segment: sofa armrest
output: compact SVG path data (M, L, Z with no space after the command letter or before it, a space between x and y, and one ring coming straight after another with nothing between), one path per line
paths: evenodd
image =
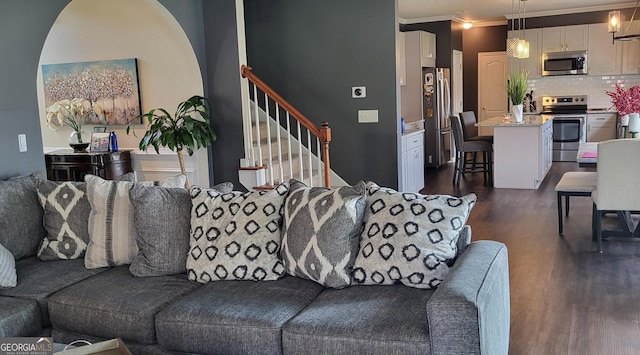
M427 308L432 354L507 354L509 346L510 314L510 302L507 247L502 243L491 241L478 241L471 243L455 263L450 272L427 303Z

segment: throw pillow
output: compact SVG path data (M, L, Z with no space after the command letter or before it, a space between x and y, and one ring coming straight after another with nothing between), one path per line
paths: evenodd
M367 206L364 218L364 226L360 240L360 250L356 259L353 273L354 283L368 285L388 285L400 282L405 285L418 288L436 288L448 273L457 251L457 239L476 201L476 194L470 194L463 197L456 197L445 195L422 195L415 193L402 193L370 183L367 186Z
M37 179L36 184L40 203L44 210L43 224L47 234L40 244L37 255L41 260L46 261L64 259L74 259L84 256L86 247L89 242L88 221L91 207L86 196L86 182L59 182L42 179ZM135 177L134 173L128 173L120 177L119 181L134 181Z
M357 253L359 237L365 205L365 183L361 182L354 186L348 186L331 189L320 187L309 188L301 182L290 180L291 190L285 204L282 250L281 255L287 272L292 275L312 280L330 288L344 288L350 284L352 267Z
M186 265L189 248L191 208L192 204L189 192L183 188L168 188L156 186L150 187L135 183L128 194L133 207L133 214L136 233L136 240L139 251L128 269L136 277L171 275L186 272ZM224 193L230 193L234 186L230 183L224 183L215 186L211 189Z
M281 240L282 207L289 188L288 184L282 184L270 191L221 193L215 190L196 187L190 189L192 201L190 252L187 259L187 271L189 279L203 283L219 280L250 280L259 281L280 279L284 274L283 264L278 257Z
M37 189L35 183L36 175L23 176L0 181L0 244L4 245L14 256L18 260L28 256L35 255L39 244L45 235L45 231L42 223L43 219L43 210L38 200Z
M15 266L15 261L14 257L9 250L5 248L1 243L0 246L0 288L9 288L17 286L17 274Z
M111 266L130 264L138 253L132 208L129 196L129 191L134 184L141 184L145 186L183 187L187 176L182 175L165 179L158 182L126 182L105 180L97 176L86 174L85 178L88 200L91 206L88 222L89 235L90 239L85 256L85 267L89 269Z

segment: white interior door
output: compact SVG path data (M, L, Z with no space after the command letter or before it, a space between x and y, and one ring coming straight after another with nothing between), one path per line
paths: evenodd
M452 69L451 78L452 76L452 106L453 114L456 115L463 111L463 52L457 50L453 50Z
M507 59L506 52L484 52L478 54L478 121L480 122L491 117L501 116L508 111L508 99L506 91L507 69ZM487 127L481 127L479 131L479 135L493 135L493 128Z

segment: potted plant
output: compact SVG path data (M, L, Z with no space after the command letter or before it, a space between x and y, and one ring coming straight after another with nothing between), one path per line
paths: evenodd
M523 70L524 71L513 72L509 74L507 84L507 93L512 103L512 111L516 119L516 122L522 122L523 114L523 103L527 93L527 86L528 72Z
M185 148L191 157L196 149L207 147L210 143L216 139L216 135L210 125L209 116L209 104L207 99L196 95L179 104L173 116L162 108L153 109L137 118L147 119L148 127L139 144L141 150L146 151L152 145L158 154L160 147L165 147L177 153L180 167L182 174L186 175L182 153ZM126 133L129 134L131 126L126 127ZM189 186L187 181L185 187Z

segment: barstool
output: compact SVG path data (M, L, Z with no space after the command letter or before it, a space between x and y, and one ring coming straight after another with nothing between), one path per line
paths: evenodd
M562 197L565 197L565 203L566 215L568 218L570 205L569 200L570 196L585 196L589 197L594 190L596 190L597 178L597 172L566 172L557 184L555 188L557 195L558 220L559 234L563 236Z
M485 185L489 186L493 183L492 166L492 144L483 140L469 141L465 140L463 132L461 120L458 116L450 116L456 152L456 159L453 180L453 184L459 184L460 177L466 173L473 173L482 172ZM466 161L466 153L477 153L480 152L483 154L483 163L479 166L474 163L469 166Z

